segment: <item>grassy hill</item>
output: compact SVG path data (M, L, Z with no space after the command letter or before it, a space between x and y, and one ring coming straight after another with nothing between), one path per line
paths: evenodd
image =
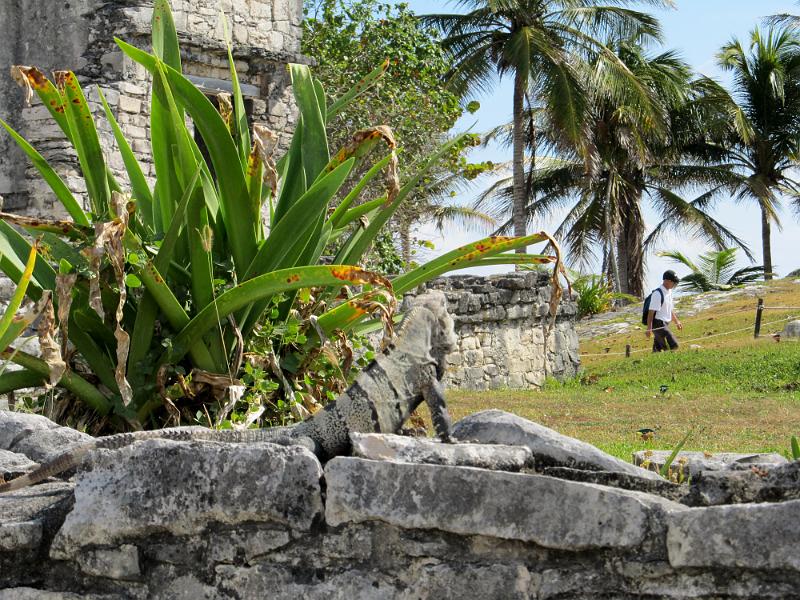
M595 445L628 461L635 450L672 448L690 429L694 433L684 449L710 451L762 452L773 451L788 454L791 434L800 435L800 343L784 339L777 343L771 334L781 331L788 317L800 318L800 308L774 309L769 307L800 307L800 285L791 280L781 280L742 290L681 298L676 309L685 326L677 335L683 347L675 353L651 354L651 342L645 339L638 307L606 316L595 330L628 328L626 332L597 334L581 341L583 372L577 379L562 383L549 381L542 391L498 391L484 392L448 391L448 400L454 420L487 407L509 411ZM757 296L765 299L761 338L753 339L753 329ZM636 430L659 427L655 440L643 441ZM632 357L624 358L625 344L632 345ZM591 334L592 326L580 325Z

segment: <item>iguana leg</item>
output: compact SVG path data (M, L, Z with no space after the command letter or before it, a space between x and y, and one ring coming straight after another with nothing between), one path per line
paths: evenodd
M451 435L451 421L446 406L443 389L439 381L434 379L423 387L422 392L423 397L429 408L433 425L438 436L443 442L450 443L454 441Z
M321 448L311 437L299 435L298 436L280 435L272 439L267 440L271 443L286 446L296 445L305 447L313 453L319 458L322 452Z

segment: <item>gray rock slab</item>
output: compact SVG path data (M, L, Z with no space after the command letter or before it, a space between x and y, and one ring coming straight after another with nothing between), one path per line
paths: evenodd
M719 471L705 471L692 478L687 503L694 506L707 506L727 504L762 502L776 502L800 499L800 461L794 461L787 464L732 468Z
M28 587L16 587L7 589L0 589L0 600L118 600L120 595L92 594L82 594L42 590Z
M69 558L79 553L84 546L113 544L163 531L179 536L200 533L211 523L273 522L306 531L323 510L320 487L321 467L315 456L304 447L267 444L228 444L205 442L180 443L166 440L150 440L115 451L97 451L92 454L88 471L79 474L75 488L75 504L55 538L51 550L53 558Z
M748 467L753 466L782 465L788 462L785 457L775 453L708 453L693 451L680 451L671 465L673 469L682 468L686 474L695 475L703 471L711 471L727 469L742 466ZM653 451L637 451L633 456L635 465L640 465L647 461L652 469L657 471L665 464L672 451L666 450L657 450Z
M4 410L0 412L0 449L11 450L14 445L24 437L34 431L54 429L60 426L43 416L13 411Z
M12 411L0 411L0 449L7 450L22 454L34 461L40 462L44 458L63 452L73 446L91 440L91 436L70 428L61 426L40 415L29 414Z
M456 466L468 466L495 470L516 472L524 468L533 466L532 453L527 447L518 446L460 443L450 444L428 439L386 434L368 434L352 433L351 438L354 455L365 459Z
M129 544L123 544L116 548L108 548L87 550L77 555L76 560L82 571L89 575L119 580L137 580L141 574L138 550L136 546Z
M552 477L607 486L657 495L681 503L689 491L688 485L680 485L664 479L657 480L624 473L609 471L593 471L573 469L562 467L548 467L542 470L542 474Z
M560 466L578 469L602 471L613 471L626 473L649 479L661 479L659 475L621 460L608 454L589 444L561 434L553 430L510 413L494 409L479 412L464 418L453 426L453 433L456 438L464 441L527 446L532 452L538 469L547 466Z
M800 338L800 320L795 320L789 322L785 325L781 335L788 338Z
M325 471L327 486L326 520L330 525L377 520L408 529L436 529L464 535L478 535L534 542L545 547L572 550L595 548L629 548L640 544L654 519L662 520L665 511L686 509L680 505L651 495L588 484L565 481L538 475L499 472L472 468L384 462L339 456L327 463Z
M39 521L28 521L26 522L0 522L0 552L18 551L38 548L42 540L43 534L43 524Z
M24 454L32 460L39 462L52 458L66 451L75 446L92 441L93 437L67 427L58 427L53 429L33 431L14 445L13 451Z
M748 504L691 509L667 515L667 547L670 564L674 567L729 567L753 569L783 569L800 570L800 554L797 543L800 538L800 500L773 504Z
M37 467L38 463L31 461L26 455L6 450L0 450L0 480L7 480L30 471Z
M55 505L69 498L73 488L72 484L64 482L53 482L25 488L10 493L0 494L0 523L23 522L35 520L50 510Z

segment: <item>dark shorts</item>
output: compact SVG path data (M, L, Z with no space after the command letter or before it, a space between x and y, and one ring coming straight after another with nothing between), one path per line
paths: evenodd
M668 349L673 350L677 349L679 345L675 337L672 333L666 326L664 322L658 319L653 319L653 352L660 352Z

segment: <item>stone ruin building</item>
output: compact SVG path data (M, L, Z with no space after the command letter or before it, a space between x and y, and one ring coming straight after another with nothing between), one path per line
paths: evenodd
M149 76L145 69L124 55L114 43L115 36L149 51L153 0L5 0L0 3L0 64L5 69L16 64L37 66L46 73L69 68L78 75L94 114L107 162L120 182L127 182L124 165L100 102L98 88L102 89L147 177L155 178L149 143ZM447 386L471 389L540 387L546 376L569 377L576 373L579 363L577 337L574 330L575 303L565 298L552 335L545 336L549 293L548 280L540 274L514 276L444 278L428 285L445 290L460 338L459 349L451 355ZM302 0L170 0L181 47L184 73L213 99L219 92L232 92L224 35L219 9L221 5L229 22L235 61L251 122L265 122L288 142L295 112L286 63L310 63L300 52ZM77 197L85 196L86 189L75 153L36 96L31 106L25 104L25 95L6 71L0 74L0 116L25 137L59 173ZM10 137L0 130L0 193L5 211L54 218L67 216L51 190Z
M65 137L41 103L25 106L24 94L8 74L8 67L16 64L38 66L44 73L68 68L77 74L93 110L109 166L121 182L127 180L121 154L116 150L111 130L104 116L97 89L101 88L148 177L156 176L149 154L149 78L145 69L124 55L114 43L115 36L149 51L153 0L4 0L0 5L0 62L4 72L0 76L0 115L38 149L76 194L86 192L77 161ZM294 109L286 66L290 62L308 63L300 53L302 0L171 0L174 17L181 45L184 74L210 96L232 91L220 5L227 15L237 68L251 121L264 122L284 135L290 131ZM56 199L12 139L4 133L0 138L0 191L6 211L53 217L64 215Z

